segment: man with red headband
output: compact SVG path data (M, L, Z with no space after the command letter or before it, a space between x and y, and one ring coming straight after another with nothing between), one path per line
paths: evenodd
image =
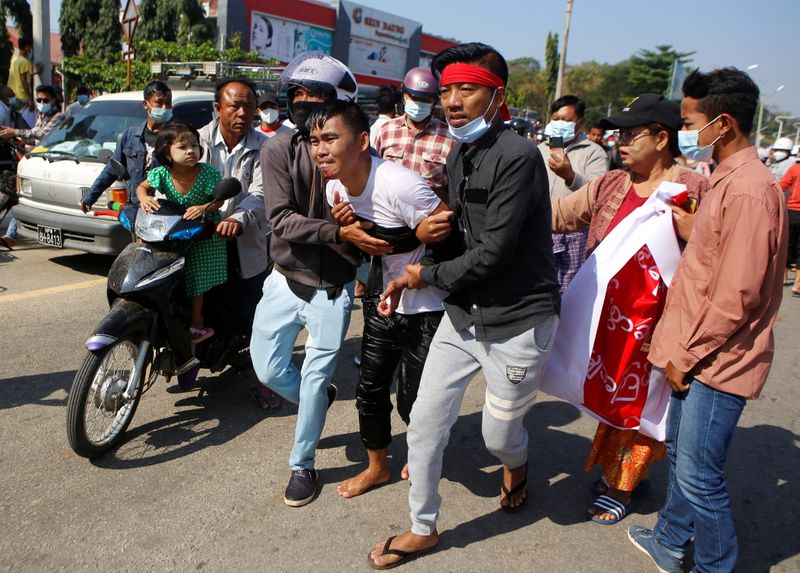
M518 136L503 123L508 113L505 105L506 61L496 50L479 42L450 47L435 57L430 68L440 77L440 97L451 136L458 142L448 156L449 206L456 216L445 213L428 217L432 234L453 230L448 240L454 242L454 257L443 262L407 265L405 274L388 285L382 297L389 311L396 303L400 291L431 286L447 291L444 315L430 347L408 429L411 530L380 542L369 555L372 568L390 568L437 545L439 536L436 527L441 501L437 488L441 478L443 453L468 385L480 369L487 381L482 421L484 444L503 464L499 504L504 510L518 510L527 498L528 435L522 422L534 401L557 324L560 300L549 228L551 216L547 174L541 155L531 142Z

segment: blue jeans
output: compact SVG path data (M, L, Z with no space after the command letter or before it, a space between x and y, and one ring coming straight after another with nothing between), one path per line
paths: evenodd
M337 298L329 300L326 290L317 290L310 303L298 298L290 289L284 276L275 269L264 282L263 295L256 309L253 326L250 349L254 369L259 380L284 398L299 405L295 433L295 443L289 459L291 469L313 469L316 448L324 427L328 404L327 387L335 369L337 356L348 327L353 296L353 282L347 284ZM302 368L299 372L292 362L293 349L297 337L304 326L308 332Z
M723 475L723 468L733 433L746 402L745 398L715 390L695 379L687 392L673 393L670 403L666 442L669 465L669 479L666 500L654 530L655 539L667 548L683 555L688 544L694 539L695 557L695 572L733 572L738 553L738 545L730 502Z
M6 230L2 235L11 239L16 239L17 233L17 222L14 216L9 212L4 219L8 221L8 225Z

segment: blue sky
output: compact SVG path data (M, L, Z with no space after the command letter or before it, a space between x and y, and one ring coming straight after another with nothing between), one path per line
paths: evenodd
M765 95L770 93L783 83L785 88L767 100L767 105L773 104L800 117L800 0L634 0L574 0L567 56L567 63L578 63L589 60L611 63L621 61L641 48L654 49L655 45L670 44L680 51L697 51L692 63L704 70L725 66L733 66L743 69L756 63L760 66L750 73ZM547 31L562 33L566 0L497 0L452 2L425 0L360 0L362 4L423 22L425 32L466 41L481 41L491 44L509 59L531 55L543 62Z
M680 51L697 51L692 63L704 70L722 66L733 66L743 69L754 64L760 65L751 73L764 94L771 94L780 84L786 86L766 102L800 117L800 32L800 0L614 0L575 0L567 56L568 64L591 60L613 63L623 60L641 48L653 49L658 44L670 44ZM509 59L530 55L543 62L545 38L548 31L562 33L566 0L487 0L483 1L387 0L360 0L359 3L422 22L426 32L465 41L483 41L494 46ZM51 0L51 28L57 29L59 0Z

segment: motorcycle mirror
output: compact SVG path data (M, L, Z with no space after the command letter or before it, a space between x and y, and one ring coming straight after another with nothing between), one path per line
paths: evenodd
M113 154L110 150L106 149L102 149L97 155L97 159L102 163L107 164L113 155Z
M231 177L224 178L217 183L213 191L213 197L215 201L224 201L237 195L242 189L240 181Z
M113 158L112 157L109 161L113 171L118 180L122 181L126 181L130 179L130 175L125 167L120 162Z

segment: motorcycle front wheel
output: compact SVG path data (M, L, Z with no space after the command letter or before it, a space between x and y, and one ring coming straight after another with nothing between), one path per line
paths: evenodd
M135 382L134 397L127 401L122 397L131 372L134 368L138 349L138 341L123 339L97 352L88 352L70 390L67 407L67 432L70 445L75 453L85 458L95 458L107 452L119 442L132 419L141 396L143 371Z

